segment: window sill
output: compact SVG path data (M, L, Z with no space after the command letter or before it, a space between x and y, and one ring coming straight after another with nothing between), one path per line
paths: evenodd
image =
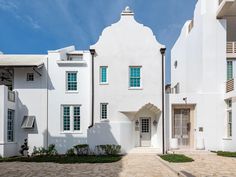
M107 83L101 83L101 82L98 84L103 85L108 85L110 83L106 82Z
M64 93L69 94L78 94L80 92L78 91L67 91Z
M0 145L13 144L18 144L15 142L0 142Z
M81 131L64 131L60 132L60 134L83 134L83 132Z
M101 119L100 122L105 123L106 122L110 122L110 120L108 119Z
M128 90L143 90L143 88L141 87L129 87Z
M224 137L223 140L232 140L232 137Z

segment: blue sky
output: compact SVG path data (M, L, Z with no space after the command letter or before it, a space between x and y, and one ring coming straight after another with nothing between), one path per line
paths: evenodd
M170 82L170 50L176 40L185 21L192 18L196 0L0 0L0 51L7 54L21 53L45 54L49 50L57 49L71 45L75 45L77 49L87 49L98 40L98 38L105 27L119 20L121 11L128 5L135 11L135 19L139 22L151 28L159 42L167 46L166 70L167 82Z

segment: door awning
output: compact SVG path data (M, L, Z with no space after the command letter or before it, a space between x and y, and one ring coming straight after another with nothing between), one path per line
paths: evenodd
M34 67L41 68L44 64L43 60L47 57L44 55L0 55L0 67Z
M161 111L158 107L153 104L149 103L146 104L136 111L121 111L121 113L122 113L128 117L129 119L134 120L136 116L137 115L141 112L145 110L149 111L155 114L159 114Z

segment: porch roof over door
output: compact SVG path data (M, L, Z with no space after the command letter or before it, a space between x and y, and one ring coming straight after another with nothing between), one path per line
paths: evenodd
M161 111L158 107L153 104L149 103L146 104L136 111L121 111L121 113L122 113L128 117L129 119L134 120L137 114L144 110L150 111L151 112L155 114L159 114Z

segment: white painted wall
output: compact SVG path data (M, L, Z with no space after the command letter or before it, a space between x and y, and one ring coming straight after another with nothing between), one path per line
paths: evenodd
M196 123L194 129L196 129L195 133L196 137L195 142L199 139L199 136L203 136L205 144L206 149L213 150L222 150L227 149L228 145L225 144L223 139L225 136L225 122L226 116L224 96L225 98L226 67L226 44L227 28L225 19L220 20L216 19L217 1L199 0L196 5L194 16L194 26L190 33L188 33L188 29L189 21L185 24L178 39L171 52L171 85L173 86L179 82L180 84L180 94L174 94L170 95L169 112L169 117L170 121L172 117L171 106L173 104L184 104L183 98L187 97L187 104L196 104L195 113L195 119ZM198 127L204 127L203 135L198 132ZM178 60L178 67L174 69L174 61ZM171 121L170 122L170 139L171 137Z
M110 130L115 130L110 132L111 136L110 142L116 142L116 144L120 144L124 149L126 151L135 146L134 135L134 130L132 135L127 134L123 136L119 135L116 131L117 124L121 124L117 131L124 132L129 132L133 129L134 123L125 115L121 112L129 112L138 111L143 106L148 103L152 103L162 111L161 104L161 59L160 48L165 47L158 43L155 37L150 29L136 22L133 15L130 15L121 15L121 19L117 23L113 24L105 29L104 30L97 43L90 47L96 50L95 65L95 121L98 125L100 122L100 103L108 103L108 116L109 122L106 123ZM134 90L129 88L129 66L142 66L141 73L142 88ZM99 85L99 70L100 66L108 66L108 85ZM161 147L161 119L158 123L158 128L156 136L155 136L157 140L152 140L156 147ZM131 145L127 148L127 141Z
M16 130L17 134L18 148L23 144L25 138L28 138L28 143L31 153L34 146L39 147L45 147L45 138L44 134L46 127L47 121L47 71L46 73L47 67L47 57L46 55L41 58L44 65L41 69L36 69L41 75L41 76L34 72L32 67L26 68L14 68L14 89L18 94L18 100L16 113L17 115L17 123ZM36 118L35 124L33 129L21 129L21 125L24 116L35 116ZM34 81L31 82L26 80L27 76L27 73L34 73Z
M57 62L65 59L67 53L75 50L74 47L70 47L63 50L53 51L49 51L48 58L49 65L48 74L49 75L48 82L49 87L48 114L48 118L49 144L56 144L56 148L59 153L64 153L75 145L80 144L87 144L87 129L90 124L91 120L91 56L89 51L80 51L83 55L83 61L79 62L67 61L63 64L62 63L58 64ZM63 132L62 125L62 116L61 105L80 105L80 116L81 130L79 133L67 132ZM70 93L66 91L66 71L76 71L78 79L78 92Z

